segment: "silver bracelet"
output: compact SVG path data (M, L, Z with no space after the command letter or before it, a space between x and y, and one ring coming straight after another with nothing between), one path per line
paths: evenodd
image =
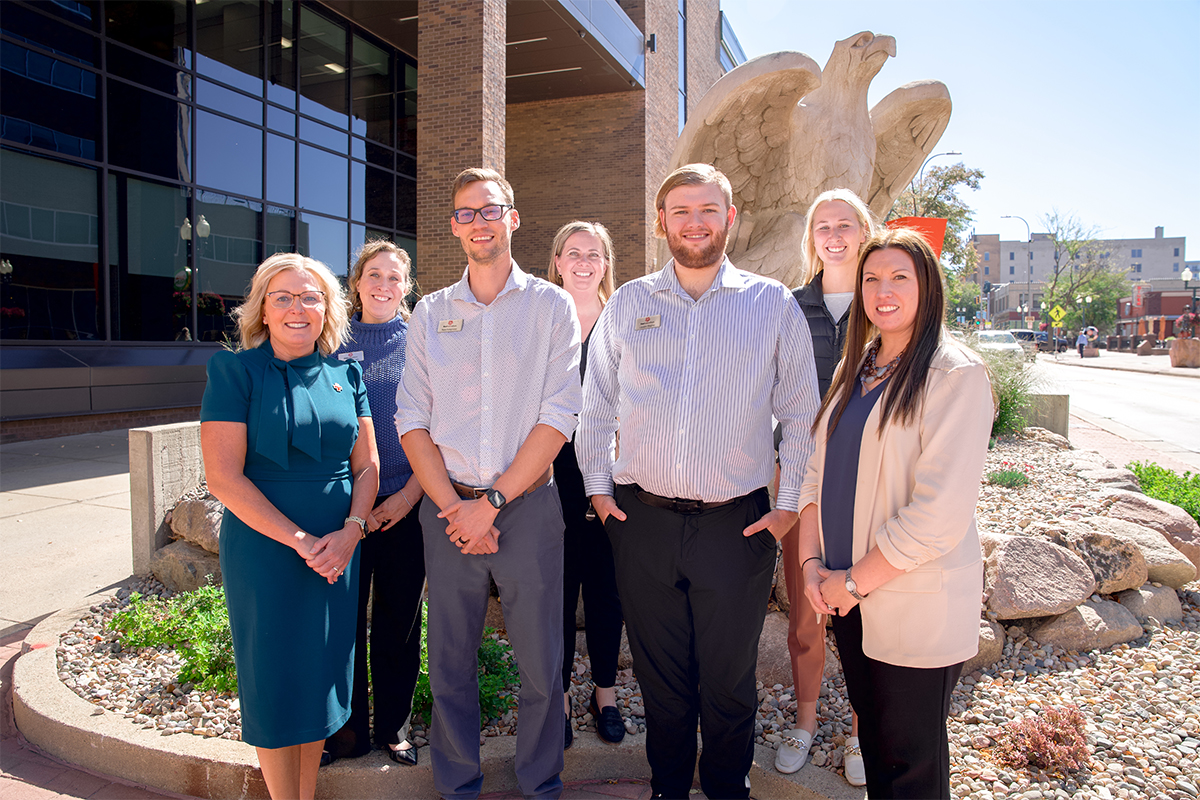
M410 509L415 509L415 506L409 501L402 488L398 490L405 502L409 505Z

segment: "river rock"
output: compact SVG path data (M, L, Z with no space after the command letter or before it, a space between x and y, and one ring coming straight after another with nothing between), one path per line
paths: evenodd
M1070 450L1071 448L1069 440L1063 436L1046 429L1038 427L1027 427L1023 432L1023 438L1038 442L1049 444L1061 450Z
M1116 601L1129 610L1139 622L1154 618L1161 623L1170 622L1181 622L1183 617L1182 605L1176 592L1168 587L1155 587L1149 583L1139 588L1122 591L1117 595Z
M1136 544L1142 553L1148 569L1147 580L1175 588L1181 588L1196 578L1198 569L1158 531L1119 518L1098 516L1087 519L1086 524L1117 537Z
M1122 468L1095 468L1091 469L1081 469L1078 473L1080 477L1093 482L1106 484L1113 489L1122 489L1134 492L1141 492L1140 484L1136 476L1132 471Z
M788 616L781 612L771 612L766 615L758 645L757 680L768 686L776 684L791 685L793 679L787 642L788 628Z
M1002 620L1059 615L1078 605L1095 591L1095 580L1087 564L1075 553L1041 538L1020 536L996 545L985 562L985 591L988 595L987 608Z
M1164 535L1171 544L1184 555L1200 570L1200 526L1182 509L1172 504L1134 492L1116 490L1112 494L1116 497L1108 509L1108 516L1129 521L1153 529Z
M1115 466L1103 456L1095 451L1085 450L1075 450L1068 457L1068 464L1077 471L1112 468Z
M1172 367L1200 367L1200 339L1192 338L1176 338L1172 343L1169 352L1170 363Z
M968 675L977 670L985 669L997 663L1002 656L1005 636L1003 627L994 621L980 619L979 652L964 664L962 671L962 675Z
M1096 580L1096 592L1100 594L1112 594L1119 591L1140 587L1147 579L1148 571L1143 554L1136 544L1095 529L1078 524L1065 523L1051 534L1051 541L1071 551L1084 560Z
M150 567L151 573L172 591L179 592L191 591L207 584L209 575L213 576L213 584L220 584L222 580L219 556L186 541L176 541L156 551L151 558Z
M172 512L170 525L174 539L190 542L212 553L219 553L219 534L224 511L224 506L212 494L198 499L186 499L179 502Z
M1055 645L1067 650L1082 651L1109 647L1116 644L1131 641L1143 635L1143 629L1132 612L1117 602L1103 600L1083 604L1035 628L1030 635L1043 646Z

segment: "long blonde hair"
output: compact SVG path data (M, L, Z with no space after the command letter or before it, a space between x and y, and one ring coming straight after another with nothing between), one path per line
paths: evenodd
M390 240L382 239L371 239L366 242L359 252L348 276L348 289L352 315L362 312L362 305L358 290L358 285L367 262L383 252L395 254L403 267L404 279L401 302L399 308L399 312L403 319L408 320L411 312L408 306L407 297L412 290L411 258L408 252Z
M806 215L805 231L802 241L802 251L804 262L803 285L809 284L824 268L823 262L817 254L813 234L814 217L820 206L828 202L840 200L846 203L853 209L864 232L863 243L875 235L879 227L868 207L853 191L843 188L836 188L822 193L813 201Z
M251 281L245 300L232 313L238 327L241 348L245 350L256 348L269 339L269 332L263 321L263 312L269 284L276 275L291 270L304 274L320 287L325 296L324 326L315 344L323 356L335 352L346 338L349 327L349 305L342 285L327 266L321 262L297 253L278 253L269 257L259 265Z
M614 249L610 234L602 223L576 220L566 224L560 228L554 237L548 270L549 279L560 287L564 286L564 280L557 267L556 259L561 256L567 240L577 232L587 232L597 237L601 244L603 258L605 263L604 274L598 287L598 293L601 305L605 305L615 290L614 285L613 270L615 263Z

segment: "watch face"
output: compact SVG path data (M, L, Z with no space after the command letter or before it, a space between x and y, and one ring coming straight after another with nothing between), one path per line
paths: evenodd
M490 503L497 509L502 509L506 503L506 500L502 493L493 488L486 491L486 496Z

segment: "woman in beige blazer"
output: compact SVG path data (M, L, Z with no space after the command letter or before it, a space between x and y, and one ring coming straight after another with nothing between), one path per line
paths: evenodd
M800 556L806 594L817 612L831 614L850 699L860 718L860 740L871 798L949 798L949 757L946 725L951 693L965 661L976 653L984 570L973 516L993 417L993 400L986 368L978 357L943 334L944 296L937 259L919 234L905 229L878 233L862 247L845 353L814 427L817 446L809 465L800 503Z

